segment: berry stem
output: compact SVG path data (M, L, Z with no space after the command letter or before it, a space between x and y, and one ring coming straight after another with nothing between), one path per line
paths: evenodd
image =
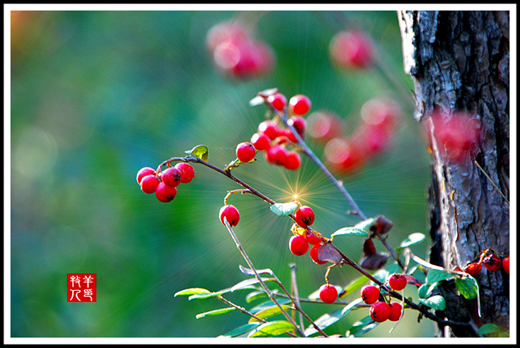
M254 194L248 189L238 189L229 191L228 192L224 199L224 205L227 205L227 201L230 196L235 193L243 193L241 194L247 193Z

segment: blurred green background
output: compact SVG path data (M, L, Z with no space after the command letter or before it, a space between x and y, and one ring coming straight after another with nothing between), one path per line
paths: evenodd
M279 11L246 13L222 11L36 11L11 13L11 337L215 337L247 322L247 316L235 311L219 317L194 318L196 314L225 306L216 299L188 301L186 297L172 297L177 291L194 286L216 291L246 279L237 266L246 265L226 229L217 218L227 190L241 188L235 183L203 166L195 166L196 176L192 183L180 185L176 199L167 205L142 192L136 182L136 171L145 166L157 167L159 163L203 143L209 147L209 162L221 167L234 159L236 143L248 141L265 115L265 106L250 107L248 103L260 90L276 87L288 97L300 93L311 97L313 110L326 109L334 111L354 127L359 123L359 109L369 99L390 93L401 103L404 114L393 149L352 176L338 176L367 216L384 215L395 223L387 242L396 247L409 233L427 231L426 187L429 181L427 149L412 114L410 78L403 73L400 32L395 11L344 12L295 12ZM297 258L288 249L291 221L270 213L268 205L251 195L233 195L228 202L240 208L241 222L234 230L257 268L271 268L288 287L290 280L290 262L296 262L300 296L306 297L324 283L325 266L314 265L308 256ZM298 172L290 172L267 164L261 155L258 162L237 169L233 173L278 202L290 201L296 192L301 202L313 206L317 217L313 227L325 235L360 221L346 213L350 205L307 157ZM223 77L215 68L205 46L206 33L213 25L240 15L257 20L256 37L269 43L276 54L276 66L270 75L246 81ZM377 44L387 70L408 95L402 93L380 69L359 72L337 71L328 58L328 45L335 32L356 25L371 35ZM67 303L66 273L95 273L98 278L96 304ZM433 324L425 319L418 325L416 312L407 312L403 322L389 335L393 323L384 323L365 336L372 337L432 336ZM337 245L355 261L360 260L362 238L337 239ZM331 270L330 282L344 287L358 275L347 266ZM368 314L361 309L349 315L326 332L344 334L346 325ZM309 305L303 307L313 319L337 307L333 305ZM226 298L249 308L242 292L235 292ZM323 145L308 137L308 144L320 157L323 153ZM413 248L418 255L424 258L428 240Z

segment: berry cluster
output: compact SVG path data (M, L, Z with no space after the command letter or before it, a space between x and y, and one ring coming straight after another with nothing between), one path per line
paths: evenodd
M360 169L373 158L387 150L391 145L394 137L397 124L401 114L401 109L394 101L388 98L375 98L366 102L361 109L361 123L353 134L349 136L343 135L343 125L341 119L331 111L320 110L310 114L308 118L309 130L309 135L320 142L325 143L324 154L327 161L334 170L344 174L348 174Z
M333 61L338 68L355 69L365 69L374 65L376 52L374 44L369 36L360 31L340 31L334 35L330 43L329 50L331 60Z
M485 249L480 255L477 261L470 262L461 269L456 266L455 271L461 271L470 275L475 278L479 275L482 269L482 265L489 271L498 271L501 267L508 275L509 273L510 256L506 256L501 259L496 252L490 249Z
M296 145L298 142L291 129L284 127L277 122L278 118L263 121L259 124L257 133L253 134L251 138L251 142L258 151L265 151L265 160L269 163L276 166L282 166L286 169L291 170L296 170L300 168L301 164L301 159ZM311 101L307 96L299 94L290 98L288 106L286 97L280 93L276 92L264 97L266 103L270 105L275 110L281 112L287 112L290 117L288 121L288 125L293 126L301 138L304 138L306 125L306 121L303 116L311 109Z
M366 304L372 305L369 312L372 319L377 322L383 322L387 320L393 321L397 321L401 318L403 309L402 304L395 302L386 302L384 296L382 296L379 287L371 285L367 285L362 287L360 292L361 298ZM403 275L395 273L390 276L388 280L388 283L391 288L396 291L402 290L406 287L407 281Z
M165 170L158 173L151 167L143 167L138 171L136 179L141 188L142 191L148 194L155 193L158 200L166 203L172 201L175 197L177 193L177 186L182 183L190 183L196 174L193 168L190 164L183 162L179 162L174 167L170 167Z
M273 51L269 45L262 41L253 38L250 32L245 25L237 21L226 21L213 26L209 31L206 38L206 45L211 54L216 65L225 74L239 78L247 78L264 75L271 71L273 68L275 58Z

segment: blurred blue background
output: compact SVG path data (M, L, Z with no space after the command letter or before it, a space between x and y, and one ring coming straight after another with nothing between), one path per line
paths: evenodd
M225 306L216 299L188 301L186 297L172 297L177 291L194 286L216 291L246 279L237 266L246 265L225 227L217 219L226 191L240 188L236 183L202 166L195 166L196 176L192 183L180 185L175 201L165 204L141 191L135 179L137 171L144 166L157 167L159 163L202 143L209 147L209 163L222 167L235 158L236 143L248 141L265 115L265 106L250 107L248 103L260 90L276 87L288 97L305 93L312 101L312 110L329 109L354 127L359 121L359 110L368 99L391 93L400 104L404 113L393 149L352 176L338 175L367 216L385 215L395 224L387 242L396 247L409 233L427 231L426 187L429 181L428 155L419 126L412 117L411 79L403 73L400 32L395 11L326 12L126 11L24 11L11 14L11 337L215 337L247 322L248 318L237 311L218 317L195 318L196 314ZM257 268L271 268L284 283L290 284L290 263L297 263L300 295L304 298L324 283L325 266L314 265L308 256L296 257L288 249L291 221L272 214L268 205L251 195L233 195L229 201L241 211L241 222L234 230ZM234 174L278 202L290 201L296 193L300 201L313 207L317 216L313 227L325 235L360 221L346 213L351 206L307 157L298 172L290 172L267 164L261 155L256 163L236 169ZM244 15L257 22L255 36L271 45L276 57L276 65L269 75L247 80L231 79L217 71L205 46L206 33L214 24ZM328 58L328 45L335 32L357 24L377 43L386 68L357 72L336 70ZM66 273L95 273L98 278L96 304L67 303ZM389 335L393 323L385 323L369 333L369 337L432 336L434 324L425 320L417 324L417 312L407 312L404 321ZM356 262L361 257L362 238L337 239L337 245ZM346 266L333 269L329 277L333 284L345 286L358 275ZM327 332L345 334L345 325L367 315L368 311L358 310L330 328ZM334 304L303 306L313 319L334 308ZM323 156L323 145L308 137L308 143L318 156ZM247 308L242 291L226 297ZM424 258L428 241L413 247L418 255ZM394 83L382 71L391 72Z

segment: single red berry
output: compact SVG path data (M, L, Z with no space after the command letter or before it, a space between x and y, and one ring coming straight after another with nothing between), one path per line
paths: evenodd
M144 176L141 180L141 190L146 193L149 194L154 193L159 183L158 179L156 178L154 174Z
M157 186L155 193L156 193L156 196L159 201L167 203L171 201L175 198L177 192L177 188L166 185L164 182L160 182Z
M343 173L351 173L361 168L365 162L365 159L361 150L361 146L352 140L343 138L334 138L325 144L324 153L326 158L335 169Z
M258 133L263 134L265 134L268 138L272 140L276 139L280 134L281 136L281 132L279 128L274 122L270 120L266 120L266 121L261 122L258 127Z
M389 306L386 302L380 301L373 304L370 309L370 314L371 318L377 322L383 322L387 320L389 318L391 311L390 304Z
M240 214L238 210L235 206L231 205L225 205L220 209L219 214L219 218L221 222L225 225L224 221L224 217L226 218L230 226L236 226L238 223L240 219Z
M388 283L392 289L398 291L402 290L406 287L407 283L407 279L404 275L397 273L391 274L388 280Z
M391 304L390 302L390 314L388 318L388 320L393 321L397 321L400 319L402 312L402 305L396 302L392 302Z
M340 136L343 133L341 119L337 115L327 111L316 111L309 115L306 121L308 126L307 128L310 136L316 139L321 142L326 142Z
M206 45L209 51L215 50L218 45L223 42L228 41L235 42L239 42L249 40L250 36L248 31L244 25L236 21L228 21L224 22L221 22L213 26L208 32L206 38Z
M481 270L481 265L482 264L474 262L476 263L471 263L464 267L463 272L464 272L476 278L479 274Z
M289 170L296 170L300 168L301 164L301 159L300 155L296 152L292 151L287 151L286 156L286 160L284 164L284 167Z
M300 226L304 228L313 224L315 217L315 215L311 207L305 206L301 206L295 213L295 222Z
M290 238L289 242L289 246L290 250L294 255L299 256L304 255L309 249L309 245L307 241L302 237L298 235L294 235Z
M304 136L305 131L306 127L306 122L304 118L300 116L293 116L288 120L287 124L294 127L300 136L301 137L303 138Z
M193 167L189 164L184 162L180 162L175 165L174 168L178 169L181 173L181 183L187 183L191 182L195 175L195 171Z
M150 175L155 175L155 171L153 168L149 167L143 167L138 171L136 179L139 185L141 184L141 181L145 176Z
M341 31L336 34L331 41L329 49L332 60L341 67L350 68L366 68L372 65L374 61L374 54L375 50L371 39L362 32L351 32Z
M287 152L284 147L283 147L279 145L273 145L266 151L265 156L266 161L271 164L276 165L282 166L285 164L287 157Z
M502 267L507 274L509 274L510 270L510 256L507 256L502 259Z
M305 236L304 236L308 243L312 245L316 245L320 243L322 240L322 238L318 237L313 233L309 231L306 231Z
M484 257L483 261L484 267L490 271L498 271L500 268L502 263L500 259L497 255L493 254L492 254L485 257Z
M267 102L275 109L279 111L283 111L287 103L287 99L286 98L283 94L279 93L276 93L271 95L267 98Z
M314 263L319 264L324 264L328 262L326 261L320 261L318 257L318 251L321 245L319 244L315 244L310 250L310 256Z
M289 101L289 108L292 112L293 114L298 115L303 115L307 113L311 108L311 103L310 99L306 96L301 94L300 94L293 96Z
M259 151L265 151L269 149L270 147L270 140L268 136L262 133L255 133L251 138L251 142L255 148Z
M320 287L319 292L319 296L322 301L326 303L331 303L335 302L338 296L338 294L337 289L332 285L328 284L324 284Z
M238 144L236 148L236 155L238 159L242 162L246 163L249 162L255 158L256 152L254 145L248 142L243 142L239 144Z
M173 187L177 187L181 182L181 173L178 169L174 167L170 167L163 171L161 176L161 180L167 185Z
M376 303L379 298L380 294L380 290L378 287L371 285L365 285L361 290L361 297L366 304L372 304Z
M293 143L297 143L298 141L296 137L293 132L289 129L288 128L284 130L285 134L285 136L289 141Z

